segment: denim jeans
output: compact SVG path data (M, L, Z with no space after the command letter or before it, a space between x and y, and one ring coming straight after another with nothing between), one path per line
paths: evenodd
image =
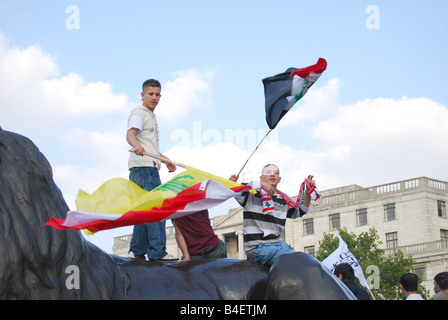
M259 262L266 265L271 266L281 255L295 252L293 248L283 241L278 241L280 242L268 243L259 245L256 249L250 252L246 252L247 259L252 261Z
M132 251L136 257L143 257L146 253L148 260L156 260L162 258L167 254L166 249L166 240L165 221L161 222L149 223L134 226L133 233L130 245L130 251ZM146 191L150 191L160 185L161 185L160 177L157 168L149 167L139 167L130 169L129 179L134 182Z
M227 252L225 243L221 240L219 240L219 244L217 248L211 252L205 255L202 255L190 256L191 260L209 259L216 258L227 258Z

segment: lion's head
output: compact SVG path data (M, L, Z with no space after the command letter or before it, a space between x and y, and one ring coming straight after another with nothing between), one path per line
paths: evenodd
M68 209L61 192L53 181L51 165L29 138L0 129L0 281L0 299L113 299L116 293L125 290L126 279L110 256L84 239L79 231L69 230L62 232L45 225L46 221L52 217L64 218ZM79 286L70 285L70 276L79 276Z

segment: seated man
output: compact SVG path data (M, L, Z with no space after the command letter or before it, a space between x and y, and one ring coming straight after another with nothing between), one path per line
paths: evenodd
M226 247L223 241L220 240L214 232L210 222L208 210L204 210L195 213L174 219L172 221L175 228L175 234L178 245L183 255L183 260L186 261L198 259L217 258L226 258L227 254Z
M264 167L259 181L253 181L249 184L253 189L257 190L257 194L245 193L236 199L244 209L243 217L244 248L248 260L256 261L269 266L273 264L280 255L295 252L294 249L284 242L280 237L284 233L286 218L294 218L301 217L307 213L311 198L309 193L305 192L303 198L303 203L300 203L301 199L298 199L299 205L285 194L277 190L277 186L281 179L278 167L269 163ZM315 189L315 183L312 176L308 177L309 184L307 188ZM236 182L239 177L233 174L229 179Z

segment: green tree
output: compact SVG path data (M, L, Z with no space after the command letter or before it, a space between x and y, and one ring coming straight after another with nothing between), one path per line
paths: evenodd
M385 250L379 248L381 242L375 228L370 228L367 232L363 232L357 236L353 233L349 233L345 228L338 231L343 240L347 243L348 248L357 259L362 268L370 288L376 300L395 300L403 298L399 283L401 275L407 272L412 272L414 261L411 256L407 257L399 250L392 256L386 256ZM319 247L316 253L316 258L320 261L322 261L338 248L339 242L337 235L324 233L323 238L319 243ZM426 300L429 296L429 292L424 286L420 286L419 292Z

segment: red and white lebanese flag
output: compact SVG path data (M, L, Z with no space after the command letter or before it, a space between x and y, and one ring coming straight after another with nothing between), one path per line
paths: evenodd
M53 218L47 221L46 225L59 229L74 229L79 230L84 229L92 233L103 230L132 225L136 225L151 222L157 222L178 217L211 208L233 197L240 195L246 191L253 192L249 186L244 186L229 180L213 176L216 179L210 179L211 175L194 168L188 167L189 170L182 172L166 183L148 192L142 189L131 181L120 178L112 179L103 184L97 191L90 195L81 190L76 201L78 210L68 212L65 219Z
M272 198L265 190L261 189L260 190L261 201L262 203L263 209L263 213L266 213L271 211L275 211L275 206Z

